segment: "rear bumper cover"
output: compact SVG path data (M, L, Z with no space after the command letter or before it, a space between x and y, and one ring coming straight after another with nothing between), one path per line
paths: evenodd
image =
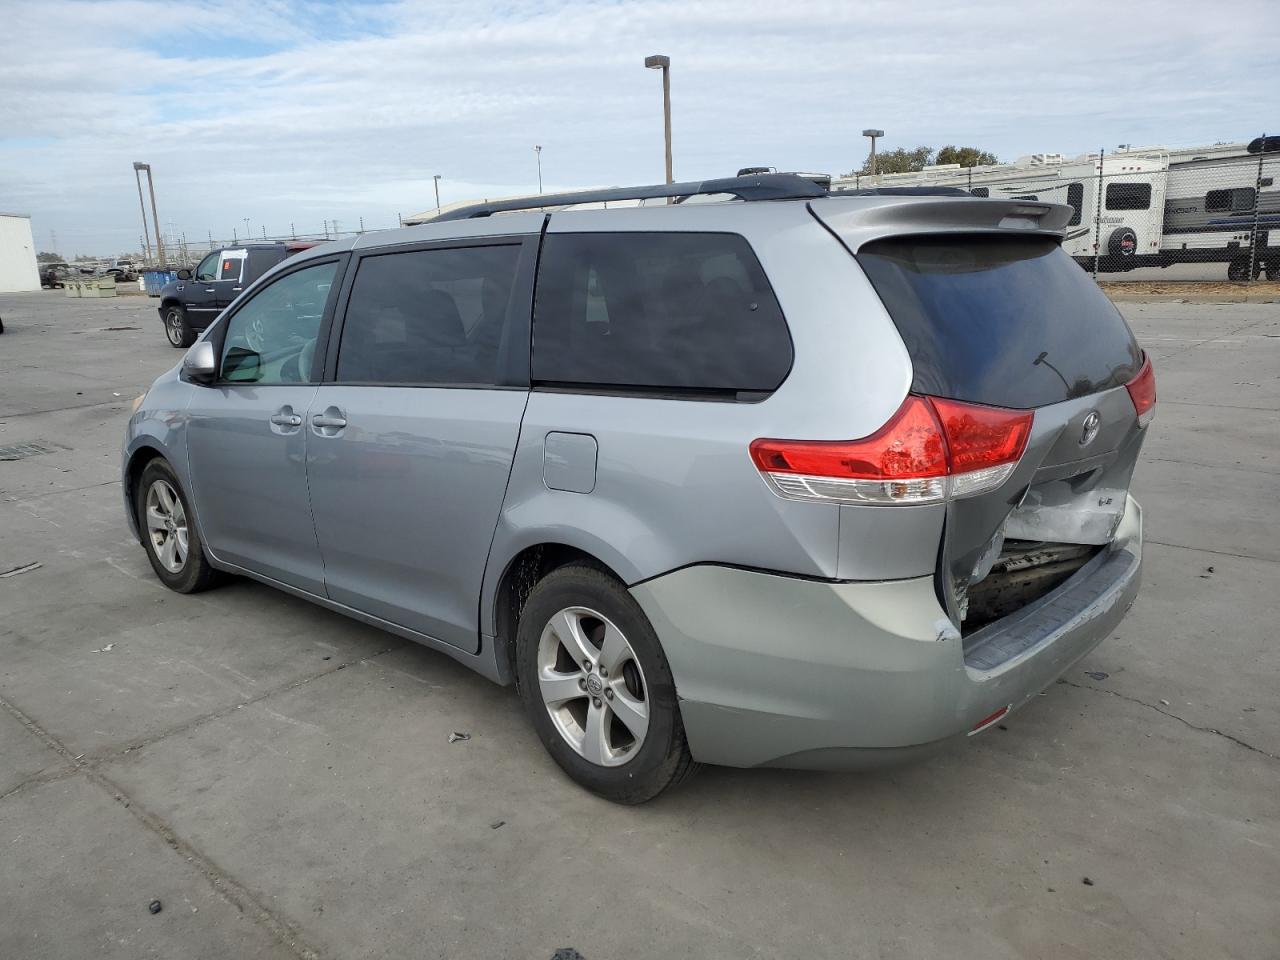
M930 752L1006 706L1015 711L1098 645L1115 627L1137 596L1142 558L1142 510L1130 496L1113 544L1060 587L1018 612L962 640L938 603L932 577L880 582L830 583L709 565L683 569L633 587L631 591L652 622L671 664L692 754L700 761L737 767L772 766L842 769L884 766Z

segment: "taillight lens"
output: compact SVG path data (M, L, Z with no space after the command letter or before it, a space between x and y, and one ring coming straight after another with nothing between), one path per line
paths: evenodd
M1138 373L1126 386L1138 416L1138 422L1140 426L1145 426L1154 418L1156 399L1156 387L1153 367L1149 356L1144 356L1144 362Z
M937 502L952 497L966 497L997 488L1008 479L1026 447L1033 416L1030 411L1008 410L910 394L888 423L873 435L854 441L799 441L760 439L750 445L752 459L774 492L788 499L877 504L907 504Z

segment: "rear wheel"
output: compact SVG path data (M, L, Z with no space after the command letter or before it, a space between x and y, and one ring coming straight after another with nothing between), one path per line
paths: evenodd
M574 563L553 571L533 589L521 614L517 635L517 664L522 700L538 735L551 756L570 777L589 790L617 803L642 804L687 777L695 768L684 733L670 667L648 618L620 582L597 568Z
M173 304L165 309L164 316L164 325L167 338L174 348L188 348L195 342L196 334L188 322L185 309L181 305Z
M1235 282L1242 282L1249 279L1249 261L1245 260L1235 260L1230 262L1228 269L1228 280Z
M218 573L209 563L203 552L201 540L194 524L191 510L175 474L167 462L158 457L145 466L134 492L135 513L150 562L156 575L169 588L181 593L193 593L207 589L215 583Z

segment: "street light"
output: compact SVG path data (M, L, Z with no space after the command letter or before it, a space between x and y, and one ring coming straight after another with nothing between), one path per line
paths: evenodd
M664 106L665 169L666 173L666 183L673 183L672 166L672 142L671 119L670 90L670 57L663 55L653 55L645 58L644 63L645 67L651 69L660 69L662 73Z
M871 142L870 159L870 171L872 176L876 176L876 140L884 136L884 131L877 129L863 129L862 135L869 138Z
M540 156L542 148L541 145L535 145L534 148L537 160L538 191L540 195L543 193L543 187L541 169Z
M144 244L147 263L152 263L152 252L150 238L150 232L147 221L146 207L141 185L140 170L146 165L135 162L133 165L135 172L135 179L137 187L144 230Z
M439 216L441 212L441 208L439 192L439 180L441 179L441 175L437 174L433 176L437 213Z

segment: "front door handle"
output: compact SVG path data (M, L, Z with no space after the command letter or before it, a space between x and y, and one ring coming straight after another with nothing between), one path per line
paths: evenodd
M347 426L347 421L344 417L336 416L317 415L312 418L312 422L315 427L322 428L343 428Z
M213 293L215 292L215 288L210 287L205 289L206 294L207 293Z
M270 417L270 422L278 426L291 427L297 427L302 425L303 419L301 416L294 414L288 414L278 413Z

